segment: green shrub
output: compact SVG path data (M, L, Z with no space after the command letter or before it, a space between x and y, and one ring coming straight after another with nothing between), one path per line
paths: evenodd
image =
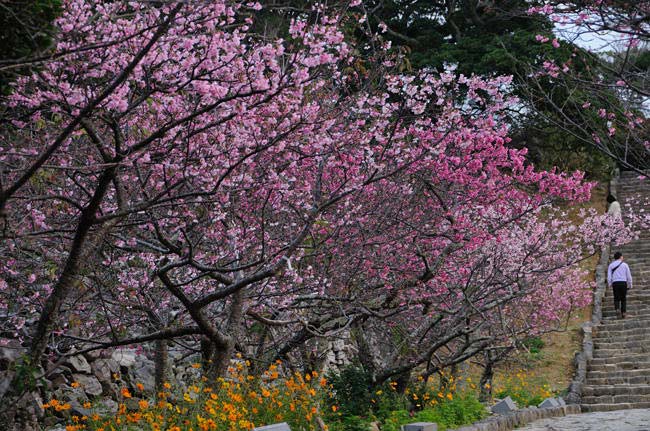
M334 421L328 421L328 427L329 431L368 431L370 424L371 420L368 418L363 418L359 416L353 416L341 416L338 420Z
M530 337L525 340L522 343L528 350L531 354L536 354L540 353L542 349L545 345L544 341L539 337Z
M454 427L472 423L481 419L486 416L486 409L473 394L458 394L451 400L447 400L437 405L433 410L439 417L438 423L446 427ZM417 421L428 421L428 417L427 409L416 415Z
M332 389L333 397L329 400L331 405L337 406L340 413L343 417L366 416L370 413L373 388L372 378L371 374L361 367L354 365L343 368L340 373L331 373L327 375L327 379Z
M553 394L548 383L537 377L528 375L521 371L513 375L508 376L505 381L495 387L495 396L501 399L510 396L516 402L519 407L535 406L542 402L545 398L552 396Z
M333 396L328 400L330 406L336 406L341 416L354 416L375 418L380 420L386 417L394 410L407 407L408 403L404 396L396 392L394 388L395 383L389 382L379 385L374 383L371 374L359 366L353 365L345 368L338 374L333 373L327 374L327 380L330 384Z
M473 394L468 393L466 394L458 394L450 400L446 398L432 407L427 407L422 410L412 414L405 410L397 410L392 412L382 423L382 431L400 431L402 425L411 422L433 422L437 423L440 431L472 423L478 421L486 416L486 409L477 399Z

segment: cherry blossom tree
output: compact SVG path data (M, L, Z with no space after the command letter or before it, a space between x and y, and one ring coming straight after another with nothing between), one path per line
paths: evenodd
M573 306L584 304L587 290L570 266L608 240L620 226L586 213L584 228L549 217L553 203L588 200L591 187L579 174L537 171L525 162L525 151L508 148L504 112L515 103L506 96L509 78L484 79L446 73L405 76L393 73L394 60L380 52L374 68L361 67L340 28L342 18L317 7L308 20L297 16L291 23L287 39L269 39L251 30L258 3L202 2L166 2L162 4L68 0L58 21L57 52L35 75L18 80L6 102L0 141L0 200L2 244L0 251L0 307L3 333L20 339L30 348L21 369L48 374L67 356L112 347L156 342L160 360L159 383L164 376L164 340L174 339L202 352L208 375L222 375L235 351L260 358L290 357L298 346L353 326L382 338L391 360L375 366L379 382L424 364L427 373L477 354L507 332L542 331ZM25 409L32 400L16 385L4 396L9 412L0 423L7 429L27 429ZM384 334L403 332L399 340ZM264 327L260 336L252 325Z
M571 40L588 41L593 53L586 50L575 50L571 58L561 64L547 59L542 70L529 70L540 87L544 81L551 80L559 90L571 96L559 101L548 92L544 98L547 103L553 106L558 115L549 119L555 126L568 130L587 145L593 145L608 156L619 162L622 168L635 170L642 174L648 169L650 161L650 150L647 133L647 103L648 89L647 72L648 14L650 10L647 1L627 2L615 0L595 0L576 2L543 1L529 9L529 15L550 16L557 24L558 32ZM560 48L560 42L553 35L538 35L538 42Z

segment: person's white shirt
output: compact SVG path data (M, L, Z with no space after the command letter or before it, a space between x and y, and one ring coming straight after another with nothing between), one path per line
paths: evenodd
M607 278L607 282L610 287L614 282L622 281L627 282L628 289L632 289L632 278L630 269L627 263L623 262L622 259L617 259L611 263L608 267Z
M607 212L608 214L620 217L621 215L621 207L619 202L618 201L614 201L609 204L608 210Z

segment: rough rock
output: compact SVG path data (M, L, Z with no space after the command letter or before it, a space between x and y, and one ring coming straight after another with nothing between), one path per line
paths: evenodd
M538 407L540 408L559 407L560 405L556 399L554 398L547 398L541 403L540 403Z
M406 431L437 431L437 425L436 423L424 422L416 422L418 423L414 423L408 424L403 426L403 430Z
M11 384L11 380L13 379L14 375L15 374L11 371L6 370L8 371L0 371L0 400L8 390Z
M518 408L514 402L510 397L506 397L506 398L500 401L491 407L491 411L496 414L507 414L513 412Z
M95 376L82 374L73 374L73 380L80 384L81 389L88 395L92 397L98 396L102 394L102 386L98 379Z
M86 359L86 358L81 355L75 355L77 356L72 356L68 359L68 363L72 368L76 372L90 374L92 370L90 365Z
M136 354L135 350L131 349L120 349L114 351L111 356L112 359L118 363L120 367L130 368L135 365L136 361Z
M119 369L119 365L116 360L110 359L99 359L94 361L91 365L92 373L101 382L109 383L112 381L112 377L114 373L118 373Z
M268 425L260 427L254 428L253 431L291 431L289 425L285 422L281 423L269 425Z
M150 393L155 390L155 377L154 373L155 365L153 361L147 359L143 359L136 362L134 366L128 370L129 378L132 386L134 386L138 383L141 383L144 387L144 391Z
M0 370L7 370L10 364L14 363L16 361L26 352L25 348L21 347L17 340L10 340L2 343L5 345L0 345Z

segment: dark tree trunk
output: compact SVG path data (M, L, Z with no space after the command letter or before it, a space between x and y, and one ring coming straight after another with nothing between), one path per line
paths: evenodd
M155 390L156 394L163 391L164 384L167 380L168 374L168 341L163 339L155 341L154 363L155 365L154 375L155 373Z
M488 361L485 365L483 372L480 379L480 390L479 401L484 402L491 402L493 398L493 390L492 392L494 372L492 363Z

